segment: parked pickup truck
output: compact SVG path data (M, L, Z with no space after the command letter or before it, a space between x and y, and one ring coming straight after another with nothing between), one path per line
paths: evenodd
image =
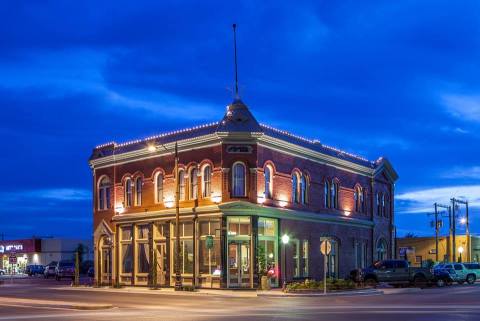
M356 275L353 275L355 271L352 271L352 277L359 282L363 282L367 285L374 286L381 282L390 284L395 286L402 285L409 285L411 284L417 287L424 287L436 280L431 269L427 268L416 268L410 267L407 261L403 260L381 260L383 261L378 261L368 268L357 270Z

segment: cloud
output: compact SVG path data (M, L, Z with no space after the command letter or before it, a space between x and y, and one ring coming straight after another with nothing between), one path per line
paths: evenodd
M395 196L396 200L398 203L397 207L399 213L429 213L433 211L434 202L445 204L449 204L451 197L468 200L470 207L480 207L480 185L467 185L465 186L454 186L435 188L423 189L399 194Z
M454 179L459 178L480 179L480 166L473 166L471 167L456 167L449 171L443 173L442 177L445 178L450 178Z
M446 95L442 95L441 98L443 104L447 109L450 113L456 117L471 121L480 122L480 95L466 95L448 94Z
M0 193L0 202L11 203L19 201L26 202L24 201L33 202L59 201L63 202L78 201L83 201L90 200L92 197L91 191L85 189L65 188L53 188L51 189L42 189L28 190L12 192L6 192Z

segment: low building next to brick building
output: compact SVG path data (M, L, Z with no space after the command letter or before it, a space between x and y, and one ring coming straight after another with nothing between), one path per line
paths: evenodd
M221 121L124 143L108 143L95 148L89 161L93 174L94 232L96 279L99 284L148 285L154 276L159 286L174 286L175 210L174 145L178 144L180 167L179 175L180 193L180 268L183 284L199 287L228 288L258 288L262 275L268 275L271 286L280 286L284 275L288 281L298 278L322 279L324 262L319 247L322 240L329 239L333 245L327 263L328 276L344 278L352 269L364 267L376 260L394 256L394 184L398 177L389 161L383 157L373 161L330 147L316 140L311 140L258 123L246 105L239 99L234 99ZM280 240L285 233L291 238L285 248Z
M413 237L397 238L397 254L399 258L406 259L413 265L419 266L423 264L427 261L442 262L451 262L454 260L453 251L454 253L453 237L449 236L440 236L438 239L438 259L437 261L436 248L436 242L435 237ZM480 256L480 237L476 236L470 236L470 250L468 245L466 235L457 235L455 238L455 261L460 260L464 262L479 262Z

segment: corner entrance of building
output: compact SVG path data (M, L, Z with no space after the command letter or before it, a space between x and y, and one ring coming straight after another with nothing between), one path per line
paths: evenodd
M250 264L251 256L250 241L230 241L228 245L228 275L229 287L234 288L250 287L250 280L251 268Z

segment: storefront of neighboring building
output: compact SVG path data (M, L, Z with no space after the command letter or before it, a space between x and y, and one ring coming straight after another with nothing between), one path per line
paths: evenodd
M27 239L0 241L0 269L4 270L8 274L14 274L23 273L27 265L45 265L62 260L73 260L75 251L77 250L79 244L83 244L85 251L82 260L93 260L93 246L91 240L68 239L54 238L34 238Z
M332 243L332 251L327 259L327 274L333 277L346 277L351 270L394 255L393 223L394 184L398 176L386 158L371 161L301 137L258 123L244 103L237 99L228 108L224 118L219 122L121 144L109 143L95 148L90 159L94 183L94 236L96 279L100 284L147 285L154 279L159 286L173 286L175 274L175 184L173 151L176 142L179 150L180 270L183 284L201 287L226 288L257 288L262 276L268 275L271 286L281 286L284 276L289 280L304 278L322 279L323 275L323 259L319 249L321 240L329 239ZM286 234L290 238L288 244L282 245L281 237Z
M437 261L436 248L436 242L435 237L410 237L406 238L397 238L397 254L399 258L407 259L411 264L419 266L427 261ZM457 261L461 259L464 262L479 262L480 258L480 237L474 236L470 236L470 254L466 235L457 235L455 238L455 260ZM438 262L442 261L449 262L453 261L453 237L445 236L440 236L438 239Z
M0 241L0 269L4 270L9 274L22 273L28 264L39 264L39 254L41 250L41 239L22 239L20 240Z

